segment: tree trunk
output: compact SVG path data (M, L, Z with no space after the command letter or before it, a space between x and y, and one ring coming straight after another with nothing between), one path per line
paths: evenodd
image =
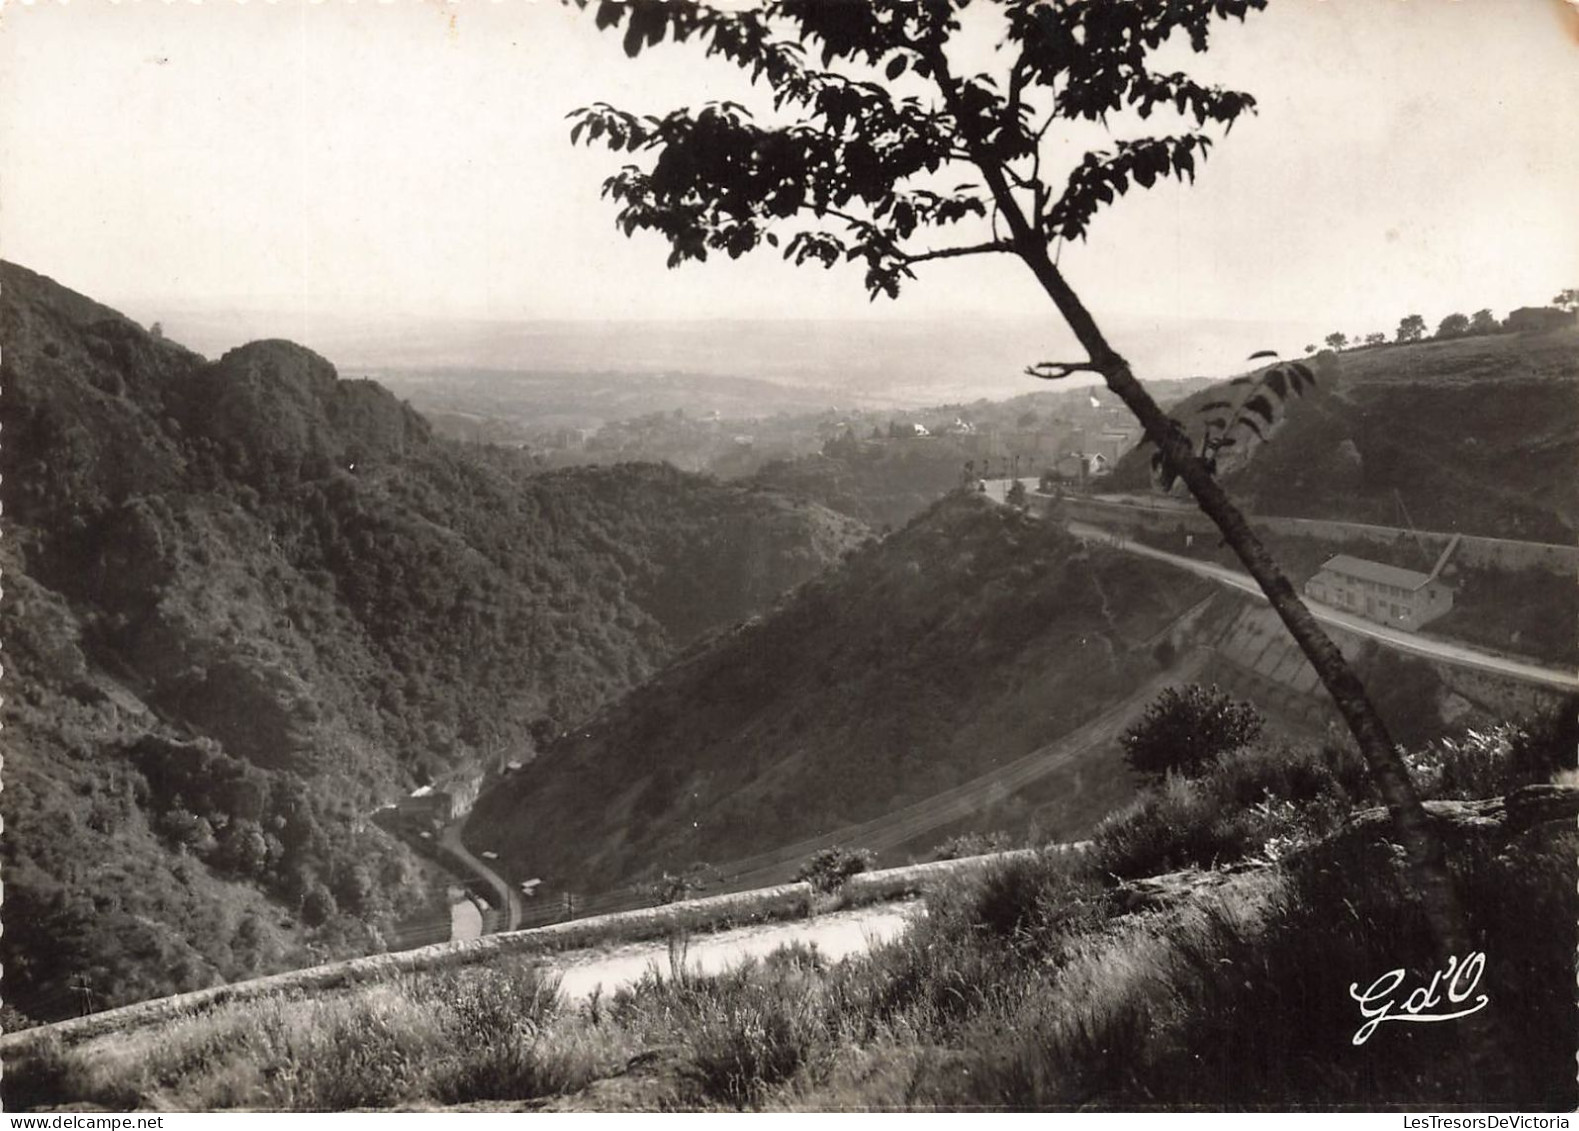
M1000 165L990 154L964 104L941 47L934 45L927 54L940 90L973 163L979 168L1011 233L1016 254L1026 263L1088 354L1089 362L1139 421L1167 464L1184 482L1257 583L1317 673L1352 732L1389 813L1406 858L1407 881L1419 900L1437 946L1438 970L1454 955L1463 962L1475 947L1448 865L1444 845L1428 818L1399 753L1357 675L1296 594L1292 586L1189 441L1136 379L1127 361L1112 348L1090 314L1048 255L1046 239L1025 217ZM1492 1092L1500 1091L1508 1071L1496 1054L1498 1024L1488 1010L1465 1018L1464 1042L1473 1074Z
M1436 969L1445 969L1450 956L1464 962L1476 947L1447 862L1444 842L1425 811L1398 750L1354 670L1297 595L1285 575L1187 439L1134 376L1127 362L1110 348L1086 309L1039 244L1024 258L1090 354L1109 387L1131 409L1172 469L1182 478L1261 589L1317 673L1349 727L1388 810L1397 840L1404 850L1407 886L1418 899L1437 946ZM1500 1055L1502 1022L1493 1007L1456 1022L1470 1077L1484 1090L1487 1103L1514 1102L1509 1090L1510 1067Z
M1442 841L1431 825L1395 745L1351 666L1297 595L1293 587L1181 430L1177 429L1113 349L1039 242L1019 253L1059 309L1111 389L1135 415L1170 467L1178 474L1257 583L1313 667L1355 737L1368 768L1389 811L1406 854L1411 880L1435 933L1442 960L1455 955L1462 959L1473 947L1447 863Z

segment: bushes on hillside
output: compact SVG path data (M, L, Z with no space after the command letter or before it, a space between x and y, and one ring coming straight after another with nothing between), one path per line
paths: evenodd
M1353 806L1369 797L1359 756L1339 747L1259 745L1235 748L1221 755L1193 779L1171 774L1144 792L1131 806L1101 823L1094 836L1093 858L1103 872L1122 878L1142 877L1190 867L1209 868L1254 856L1275 857L1297 843L1329 832Z
M851 876L867 871L875 860L874 854L868 850L831 847L819 851L806 861L796 873L795 880L810 883L818 892L831 893L839 890Z
M994 941L1036 961L1057 961L1066 940L1096 926L1112 911L1109 896L1096 872L1079 859L1057 854L1017 856L996 862L979 875L941 885L927 895L928 920L932 930L943 933L955 932Z
M1451 862L1486 969L1477 989L1508 1022L1495 1033L1500 1079L1465 1073L1460 1025L1382 1025L1361 1049L1351 1043L1364 1018L1346 990L1405 966L1405 990L1432 982L1430 931L1389 844L1368 825L1345 825L1351 806L1368 804L1356 758L1335 749L1250 747L1221 756L1194 780L1174 775L1148 795L1195 819L1157 825L1160 854L1173 850L1166 835L1233 838L1235 825L1210 830L1211 814L1261 809L1257 831L1296 842L1279 865L1156 913L1128 914L1091 860L1077 855L1018 856L940 883L906 934L860 958L829 964L808 947L716 976L667 979L652 971L637 985L573 1013L553 1009L553 987L519 964L419 976L311 1001L284 999L218 1009L170 1027L147 1057L98 1059L86 1049L50 1049L6 1074L7 1104L88 1101L127 1109L147 1099L203 1110L232 1106L386 1106L559 1096L574 1109L577 1089L604 1077L615 1090L585 1093L588 1106L634 1095L669 1110L719 1107L1084 1109L1422 1106L1570 1110L1578 1100L1572 1071L1571 1002L1550 988L1570 973L1579 909L1573 863L1579 840L1565 821L1455 842ZM1540 756L1513 754L1511 738L1502 772L1523 774Z
M1549 781L1559 772L1573 769L1579 744L1579 717L1572 702L1520 723L1502 723L1481 729L1470 729L1458 738L1443 739L1405 757L1423 792L1436 798L1469 799L1502 795L1520 786Z
M186 1110L342 1111L353 1108L406 1105L418 1100L443 1103L543 1094L585 1083L545 1056L535 1040L561 1009L557 978L529 964L478 969L445 970L397 978L370 993L333 993L302 997L285 993L242 1007L197 1013L171 1022L151 1055L122 1060L108 1072L79 1046L46 1045L5 1068L4 1099L8 1111L72 1100L123 1111L157 1102Z
M538 867L583 877L582 886L619 885L660 861L741 858L770 843L793 844L827 831L819 813L850 825L947 790L994 767L1002 750L1035 748L1081 725L1152 673L1150 657L1122 643L1151 636L1205 594L1204 581L1166 577L1155 564L1100 547L1084 549L1061 528L966 494L956 494L823 581L800 589L778 614L696 652L534 765L530 783L493 791L481 800L473 821L499 830L506 860L513 848ZM684 766L683 787L670 797L665 767ZM587 797L628 798L592 813ZM1104 803L1081 798L1079 810Z
M1121 741L1127 763L1142 776L1156 780L1171 769L1187 775L1197 773L1220 754L1252 742L1260 734L1264 720L1252 705L1232 699L1215 685L1209 688L1192 683L1179 688L1167 688L1148 706L1142 719L1123 733Z
M1346 989L1353 983L1365 988L1390 970L1406 966L1405 991L1432 983L1431 963L1410 960L1434 951L1423 916L1385 840L1337 837L1305 852L1260 907L1241 896L1195 904L1161 931L1136 923L1101 940L1089 936L1077 960L1058 981L1027 986L1019 1008L1002 1016L982 1016L960 1039L968 1054L955 1072L917 1072L915 1104L1024 1110L1169 1108L1242 1109L1421 1107L1569 1111L1579 1099L1573 1072L1571 1001L1550 986L1570 976L1579 904L1573 880L1574 833L1559 830L1512 845L1469 845L1455 851L1452 862L1487 967L1478 988L1504 1022L1495 1036L1502 1079L1486 1079L1466 1070L1460 1023L1383 1026L1359 1049L1351 1041L1364 1019Z
M1191 867L1214 867L1253 857L1273 860L1336 829L1355 807L1379 803L1360 758L1350 747L1254 744L1225 751L1189 777L1171 773L1142 792L1135 802L1099 825L1094 837L1094 860L1102 871L1119 878L1135 878ZM1573 703L1518 723L1505 723L1429 743L1405 755L1418 791L1425 799L1461 799L1499 796L1525 785L1549 781L1560 771L1573 768L1579 741L1579 723Z
M972 832L959 834L948 838L937 845L933 851L933 859L939 861L957 859L1005 851L1013 846L1013 838L1004 830L989 832Z
M519 455L402 440L398 429L424 430L397 402L365 385L330 381L322 363L300 354L305 376L246 385L266 400L287 386L323 392L289 403L288 437L252 436L274 416L230 412L211 436L212 414L161 409L212 376L195 357L168 371L122 366L127 392L106 409L114 419L87 419L76 377L20 350L7 350L8 395L16 393L3 462L6 481L43 484L24 500L6 574L28 599L0 610L0 631L18 671L33 673L8 700L15 753L0 802L9 835L0 849L15 885L92 901L108 890L97 866L125 862L167 873L178 858L207 865L216 884L238 881L322 926L309 942L319 948L352 917L383 930L426 899L414 860L378 833L357 834L362 815L399 791L542 744L545 735L641 680L679 643L758 609L775 593L813 575L859 533L854 522L657 467L620 467L541 475ZM109 945L93 948L120 1003L135 984L171 992L254 969L251 955L232 964L226 927L219 938L194 941L206 964L190 981L170 981L178 964ZM27 955L12 936L0 941L11 990L43 1017L77 1011L61 977L34 987L21 975L61 965L48 947ZM178 936L194 925L168 908L189 896L173 887L163 905L144 887L114 892L124 912ZM121 713L102 689L105 675L139 694L154 714ZM6 309L32 301L7 273ZM26 776L41 807L28 808L12 785ZM76 453L64 462L49 438L60 433ZM370 934L348 950L380 946Z

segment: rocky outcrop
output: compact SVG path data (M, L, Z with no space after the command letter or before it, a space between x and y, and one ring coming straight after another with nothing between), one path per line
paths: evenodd
M412 409L371 381L340 381L332 364L312 351L286 340L253 342L230 351L187 383L180 414L186 432L210 439L243 478L254 482L272 475L293 478L320 478L334 468L350 471L371 461L395 459L431 440L431 427Z
M1504 797L1461 801L1428 801L1424 803L1426 811L1443 835L1451 840L1479 837L1513 836L1563 823L1572 827L1579 816L1579 787L1556 784L1534 784L1517 789ZM1356 814L1350 821L1347 833L1362 834L1386 831L1391 819L1385 808L1377 807Z
M643 1051L630 1059L622 1072L593 1082L581 1091L535 1104L533 1110L557 1112L651 1112L694 1110L704 1105L705 1089L692 1052L680 1046L664 1046Z
M1534 784L1512 791L1507 796L1473 800L1437 800L1423 802L1427 813L1450 845L1476 841L1498 844L1528 836L1543 837L1574 829L1579 815L1579 787L1556 784ZM1222 893L1228 888L1258 881L1270 873L1271 865L1263 862L1243 862L1211 870L1191 869L1122 882L1115 891L1119 906L1126 911L1147 911L1180 906L1207 893ZM1391 816L1383 806L1356 812L1334 838L1385 838L1391 830Z
M1209 893L1223 894L1226 889L1263 878L1270 871L1270 865L1262 863L1239 863L1231 866L1209 870L1191 869L1121 882L1116 890L1117 905L1124 912L1157 910L1178 906Z

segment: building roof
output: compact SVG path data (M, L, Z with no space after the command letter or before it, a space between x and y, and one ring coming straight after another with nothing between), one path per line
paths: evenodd
M1409 590L1418 590L1430 581L1431 577L1425 573L1345 555L1336 555L1323 564L1322 570Z

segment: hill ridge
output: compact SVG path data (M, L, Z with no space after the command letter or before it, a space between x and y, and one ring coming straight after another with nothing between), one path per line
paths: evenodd
M9 528L0 548L6 583L0 626L6 649L4 839L8 931L0 939L9 1007L40 1018L77 1011L79 981L92 982L96 1007L382 947L382 929L443 899L411 852L363 820L368 811L426 781L517 757L645 676L695 636L747 617L866 537L860 524L809 503L653 466L631 465L542 476L523 454L444 442L415 412L373 382L342 379L322 355L278 338L245 344L211 362L25 267L0 266L4 446L0 447Z
M543 758L481 798L465 830L469 846L499 852L506 876L591 892L699 861L720 862L854 825L959 785L1078 727L1158 670L1156 630L1202 599L1206 586L1114 551L1083 546L1057 526L957 491L899 530L789 597L773 615L721 635L604 711L551 748ZM1047 785L1040 800L1058 835L1072 835L1128 795L1131 784L1103 750L1094 756L1103 769L1070 794L1075 772ZM1115 600L1106 607L1093 586L1100 584Z

